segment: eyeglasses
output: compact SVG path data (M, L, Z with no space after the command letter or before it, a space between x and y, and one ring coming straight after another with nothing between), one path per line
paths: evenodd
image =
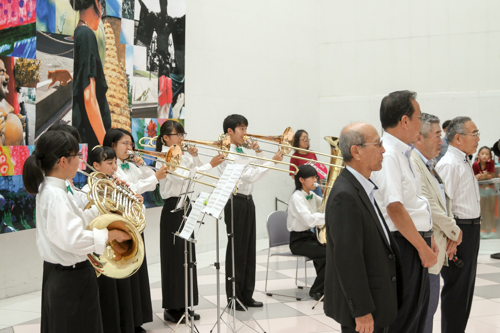
M479 132L471 133L460 133L460 135L468 135L473 136L477 138L480 138L480 132L478 131Z
M79 152L75 154L68 155L68 157L78 156L79 160L80 159L83 157L83 153L81 152Z
M180 139L182 139L187 136L187 133L176 133L172 134L167 134L167 136L176 136Z
M367 143L357 144L353 144L359 146L374 145L380 148L382 148L383 144L383 140L381 139L380 141L372 143Z
M126 146L134 147L134 143L131 141L121 141L117 142L120 143Z
M309 138L302 138L304 139L299 139L299 141L305 142L309 142L310 141Z

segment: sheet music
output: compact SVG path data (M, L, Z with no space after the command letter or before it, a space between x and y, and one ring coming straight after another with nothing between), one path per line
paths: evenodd
M243 171L246 167L250 161L250 159L243 160L236 160L234 164L228 164L225 169L218 182L217 185L209 199L207 204L202 212L210 215L216 218L219 218L229 198L232 194L237 183Z
M209 198L210 194L206 192L200 192L200 194L192 206L192 209L190 213L187 218L183 228L179 236L184 239L189 240L197 223L200 219L202 214L202 210L205 206L204 205L205 201Z
M196 174L196 170L197 169L194 168L190 169L188 177L191 179L185 179L185 180L181 189L181 194L174 210L172 211L176 211L182 208L183 208L186 198L189 193L189 189L190 185L194 183L195 182L189 180L194 178Z

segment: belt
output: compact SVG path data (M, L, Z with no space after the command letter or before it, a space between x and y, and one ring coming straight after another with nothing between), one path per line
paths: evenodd
M235 197L242 198L247 200L251 200L252 199L252 195L246 195L238 193L234 195Z
M477 225L481 224L481 219L480 217L473 219L460 219L455 217L455 222L456 220L457 225Z
M61 270L65 271L68 270L76 270L92 266L89 264L91 263L86 260L70 266L65 266L58 264L55 265L55 268Z
M429 238L433 235L433 231L431 230L429 231L424 231L426 232L418 231L418 233L424 238ZM394 236L403 237L405 237L398 231L394 231L390 233Z

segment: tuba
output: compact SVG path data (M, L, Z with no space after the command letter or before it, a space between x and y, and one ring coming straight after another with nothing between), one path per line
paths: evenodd
M330 166L329 169L322 201L320 208L321 213L325 211L327 201L334 182L340 173L340 169L339 166L343 168L344 164L342 157L339 146L338 147L339 140L337 137L327 136L324 139L330 144L332 156L329 163L336 166ZM326 225L316 227L316 234L318 241L322 244L326 244Z
M106 228L110 230L118 229L123 231L130 235L131 239L121 244L127 248L124 253L119 254L114 251L113 246L115 241L108 243L103 254L99 255L95 253L88 254L88 259L96 271L98 275L102 274L108 277L118 279L126 278L137 272L142 264L145 255L144 244L141 234L145 226L145 220L144 207L134 195L135 193L129 189L124 187L118 186L103 173L94 172L88 176L88 183L90 190L87 195L89 200L89 204L86 208L93 204L96 205L100 215L90 222L87 228L89 230Z

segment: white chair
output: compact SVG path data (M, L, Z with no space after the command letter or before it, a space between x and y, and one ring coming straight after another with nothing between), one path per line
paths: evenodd
M269 239L269 245L267 265L266 276L265 293L269 296L277 295L279 296L296 298L298 300L304 299L307 295L308 286L307 285L307 270L306 263L311 259L305 256L297 255L292 254L290 251L282 253L283 252L271 252L271 249L278 246L289 245L290 241L290 234L287 228L287 212L283 211L275 211L268 216L267 221L267 228ZM279 256L291 258L296 258L297 262L296 267L296 277L295 282L297 287L304 290L304 296L300 298L296 296L280 294L268 292L267 287L270 256ZM305 286L298 286L298 276L299 260L302 259L304 263Z

